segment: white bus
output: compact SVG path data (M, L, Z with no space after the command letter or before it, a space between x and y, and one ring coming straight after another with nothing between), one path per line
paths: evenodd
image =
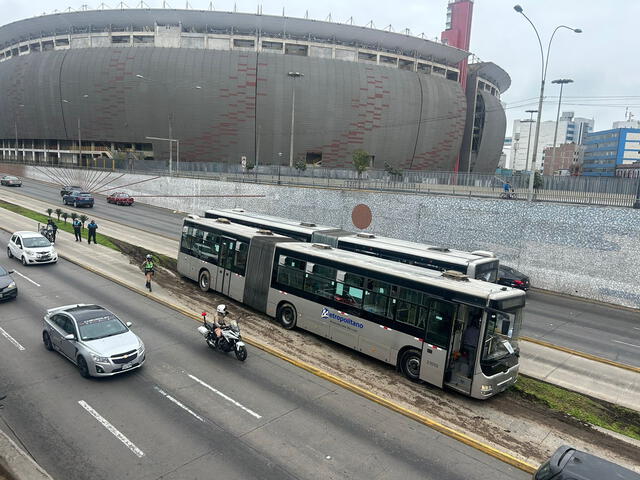
M230 223L227 219L203 219L193 216L184 220L177 268L180 274L198 282L202 291L213 289L274 318L286 329L299 327L395 366L413 381L421 380L440 387L447 387L476 398L486 399L515 383L519 367L518 341L525 301L525 292L474 279L454 271L440 272L337 249L324 244L304 243L264 230Z
M283 218L247 212L242 209L210 209L205 212L205 218L226 218L235 223L273 231L275 233L293 238L303 242L324 243L342 250L346 250L440 271L455 270L465 274L470 277L491 282L497 282L499 261L492 252L482 251L469 252L380 236L368 233L354 233L328 226L305 222L299 222Z

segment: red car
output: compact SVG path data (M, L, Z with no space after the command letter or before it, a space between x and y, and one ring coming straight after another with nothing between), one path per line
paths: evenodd
M131 206L134 202L134 198L128 194L123 192L115 192L107 196L107 203L114 203L117 205L124 205Z

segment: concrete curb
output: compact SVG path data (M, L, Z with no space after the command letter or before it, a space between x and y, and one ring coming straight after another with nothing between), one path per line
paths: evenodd
M53 480L51 476L41 467L24 451L3 432L0 429L0 452L3 452L0 456L0 475L4 473L8 476L9 480Z
M520 337L520 341L525 341L549 348L564 352L576 356L626 370L637 373L640 373L640 367L633 366L617 362L587 353L560 346L541 340L529 337Z

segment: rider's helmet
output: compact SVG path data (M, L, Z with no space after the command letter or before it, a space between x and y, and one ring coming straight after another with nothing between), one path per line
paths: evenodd
M151 254L147 254L146 257L147 260L152 260L152 256Z
M221 304L217 306L217 313L224 316L228 314L228 312L225 304Z

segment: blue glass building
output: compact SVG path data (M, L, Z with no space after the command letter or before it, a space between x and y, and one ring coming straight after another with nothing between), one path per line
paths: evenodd
M632 164L640 159L640 129L625 128L607 130L589 133L586 135L583 143L585 147L583 166L583 175L588 176L615 176L617 167L621 165Z

